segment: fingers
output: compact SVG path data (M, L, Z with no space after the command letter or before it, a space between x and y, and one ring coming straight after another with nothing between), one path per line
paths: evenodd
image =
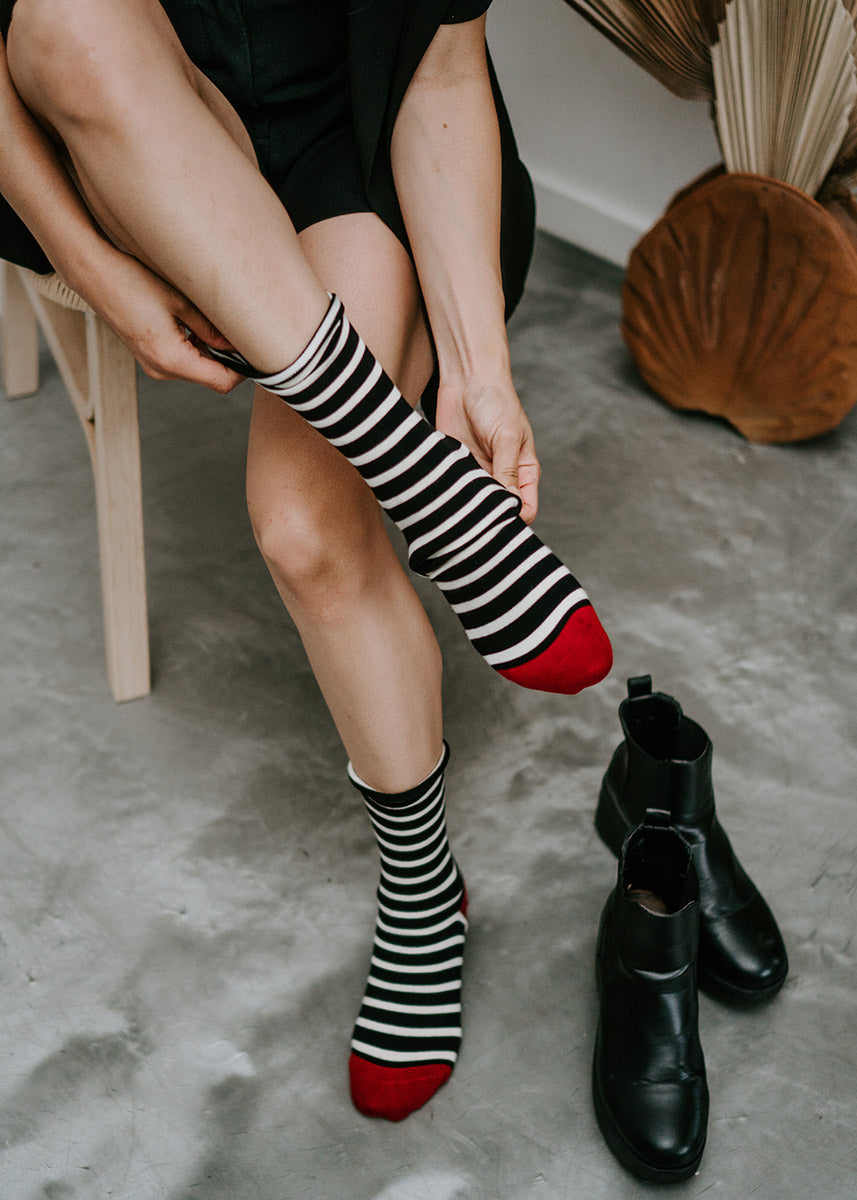
M531 524L537 513L540 467L535 451L532 431L513 386L476 386L469 388L444 384L442 380L438 391L437 428L461 441L486 471L521 500L521 518Z
M235 350L231 344L201 312L188 302L179 314L179 318L188 329L193 334L203 343L218 349L227 350Z
M140 359L146 374L155 379L181 379L198 384L224 395L242 381L242 376L206 354L207 345L226 350L233 349L232 345L215 327L207 317L182 296L174 311L174 336L146 361Z
M538 489L540 474L540 466L537 460L520 464L518 472L518 483L519 491L522 501L521 518L526 524L530 524L535 519L538 509Z
M508 433L501 433L496 438L492 446L492 461L491 472L494 478L515 494L520 495L519 486L519 468L520 438Z
M193 382L198 382L211 389L221 393L227 392L241 382L244 377L213 359L206 352L206 346L230 351L235 349L205 315L188 302L181 314L181 320L191 335L185 342L186 349L192 351L192 357L185 354L187 369L196 371ZM188 378L187 373L183 377Z
M168 380L179 379L199 384L222 395L230 391L244 379L239 374L204 354L195 344L193 339L186 339L177 331L177 340L169 354L159 353L156 358L141 356L139 360L146 375L155 380Z
M100 290L84 297L111 327L130 350L147 376L155 380L183 379L222 394L231 390L242 380L242 376L210 358L205 351L205 345L231 350L231 345L203 314L182 294L131 256L117 251L109 260L111 268Z
M187 348L186 364L181 377L200 384L220 394L227 393L240 383L244 381L244 377L233 370L205 355L189 340L184 344ZM222 348L231 348L227 345Z
M531 432L527 431L522 444L520 433L501 433L494 441L491 474L496 479L521 499L521 517L528 525L535 518L538 506L538 486L540 475L540 468L533 445Z

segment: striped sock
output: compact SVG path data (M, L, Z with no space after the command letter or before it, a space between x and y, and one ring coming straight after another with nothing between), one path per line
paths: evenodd
M349 763L349 775L364 797L380 850L379 908L367 987L354 1029L349 1067L352 1100L360 1112L397 1122L426 1103L451 1074L461 1041L461 975L466 916L466 893L463 879L449 848L445 817L444 773L450 752L445 743L443 754L428 779L404 793L388 794L373 791L357 777Z
M520 500L486 473L460 442L439 432L409 406L349 324L340 301L334 296L325 318L304 352L290 367L273 376L261 377L239 356L220 351L210 352L284 399L355 466L407 540L411 569L435 581L456 613L472 643L494 670L525 687L571 695L605 677L612 663L611 645L584 590L560 561L519 518Z

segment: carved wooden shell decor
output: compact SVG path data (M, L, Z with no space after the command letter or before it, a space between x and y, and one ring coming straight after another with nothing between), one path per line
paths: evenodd
M658 223L632 250L623 295L623 334L647 383L670 405L724 417L751 441L788 442L811 438L835 427L857 401L857 211L849 199L823 206L791 185L762 176L714 171L679 193Z

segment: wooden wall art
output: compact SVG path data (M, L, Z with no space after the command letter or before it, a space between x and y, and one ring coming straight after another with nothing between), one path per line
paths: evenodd
M847 220L857 230L857 220L850 202L835 215L801 191L777 180L747 174L721 173L685 190L631 253L624 287L622 333L646 382L671 406L724 417L751 441L788 442L813 437L836 426L857 400L857 250L844 226Z
M851 191L857 172L857 0L567 0L586 18L678 96L708 99L725 162L682 190L631 253L623 294L623 334L645 380L670 406L724 417L750 441L792 443L832 430L857 402L857 212Z

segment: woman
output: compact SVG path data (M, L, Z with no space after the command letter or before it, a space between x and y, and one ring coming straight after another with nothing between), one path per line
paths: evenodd
M364 795L381 850L380 908L369 981L352 1042L351 1093L359 1110L397 1121L424 1103L450 1075L460 1040L460 978L467 895L446 839L439 650L423 609L396 558L368 483L408 539L412 566L439 582L475 645L499 671L525 686L572 693L604 676L610 665L609 642L578 583L523 524L535 515L538 469L531 433L512 384L505 328L506 296L519 296L532 240L531 195L487 61L483 31L488 0L351 0L254 0L7 0L4 26L8 66L2 74L0 189L41 250L7 212L5 255L55 270L110 323L152 377L189 379L224 392L243 374L258 376L246 471L249 510L260 549L299 632L348 754L350 778ZM409 408L422 393L437 369L437 433Z

